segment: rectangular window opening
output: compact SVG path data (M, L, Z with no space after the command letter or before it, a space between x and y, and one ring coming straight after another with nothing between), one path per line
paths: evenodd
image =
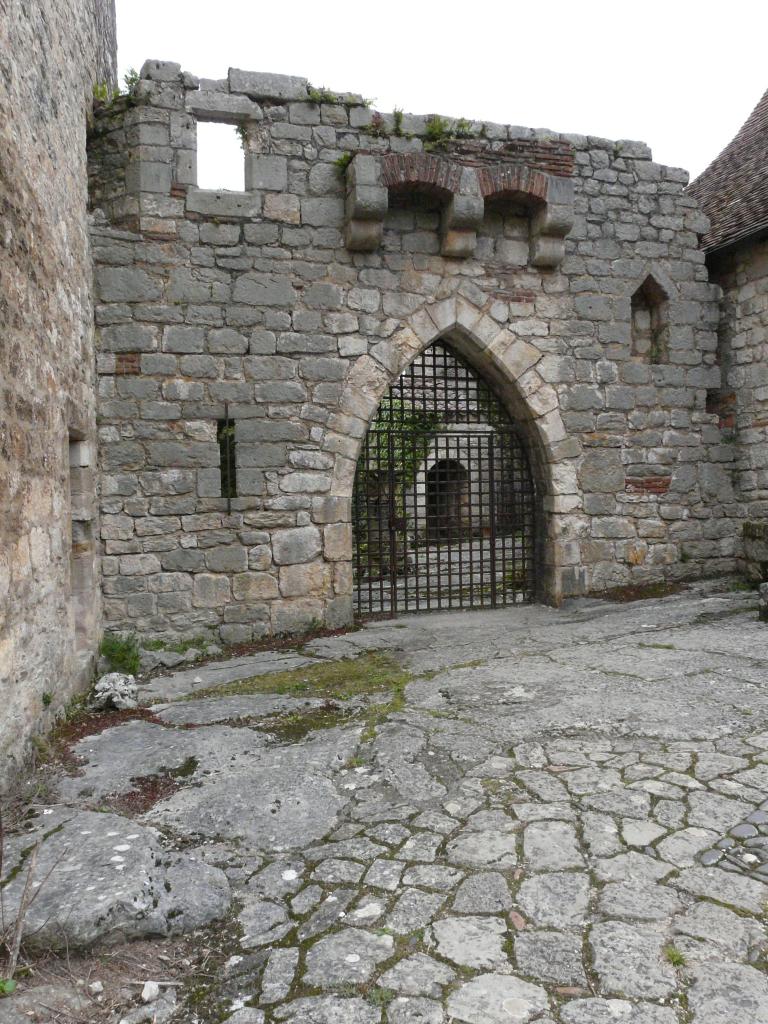
M705 411L710 414L716 414L718 418L718 424L720 428L734 428L736 419L736 394L731 392L721 389L707 389Z
M229 418L228 411L225 418L217 421L217 439L219 448L221 483L221 495L229 501L237 496L237 477L235 439L235 424Z
M241 192L245 190L245 158L240 126L231 124L197 121L197 165L198 187L207 190L228 190Z
M95 627L94 612L94 548L92 510L94 487L89 445L78 432L72 430L69 435L68 448L69 478L70 560L70 583L76 648L80 650L87 649Z

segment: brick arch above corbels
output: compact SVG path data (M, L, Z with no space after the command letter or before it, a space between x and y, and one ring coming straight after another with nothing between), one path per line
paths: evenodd
M449 157L426 153L384 155L356 154L347 170L345 242L352 251L373 251L380 245L390 192L419 191L437 196L443 204L440 232L442 255L464 259L474 253L477 233L484 217L486 200L513 198L531 205L530 264L540 267L555 267L562 261L565 251L565 239L573 224L574 191L572 180L533 169L516 161L501 161L497 164L476 166Z

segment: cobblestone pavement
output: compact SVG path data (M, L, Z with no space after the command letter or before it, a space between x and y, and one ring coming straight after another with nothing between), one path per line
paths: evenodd
M104 795L131 789L130 777L188 764L182 786L153 806L139 823L181 840L187 856L222 869L234 894L238 928L235 948L215 984L221 1015L233 1024L443 1024L555 1024L768 1024L765 915L768 887L768 630L755 619L754 595L700 586L673 597L624 605L582 600L560 610L539 607L401 618L309 644L300 652L257 656L262 675L383 649L411 674L404 695L372 729L352 719L290 742L273 740L263 722L313 706L312 699L265 693L195 697L194 690L254 672L253 658L157 678L144 689L157 720L128 722L79 742L82 772L61 779L59 815L97 806ZM175 1020L200 1020L182 999Z

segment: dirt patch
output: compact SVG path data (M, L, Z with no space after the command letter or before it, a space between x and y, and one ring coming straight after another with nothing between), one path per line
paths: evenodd
M107 795L101 802L101 806L113 812L131 817L144 813L161 800L170 796L180 788L180 783L168 773L134 777L130 780L134 788L125 793Z
M42 986L51 986L46 992L46 1006L39 1006L40 1014L29 1019L49 1024L100 1024L114 1021L119 1013L126 1013L140 1005L140 990L147 980L158 981L162 991L172 987L180 997L190 976L199 970L205 972L213 954L213 934L199 932L193 935L166 940L132 942L127 945L100 948L96 953L43 954L37 955L23 952L17 977L19 995ZM63 993L76 991L84 1004L78 1009L64 1000L57 1005L55 994L58 989ZM15 999L11 997L3 1001L6 1007L12 1010ZM94 984L103 986L103 992L92 992L89 986Z
M174 769L162 769L157 773L144 776L131 777L130 781L133 787L129 792L107 795L101 805L114 812L128 816L143 814L158 802L176 792L181 786L181 780L193 775L198 766L196 757L189 757L181 765Z
M162 665L140 677L144 680L173 671L205 665L210 662L217 662L228 659L248 656L262 652L287 651L300 651L303 646L316 639L339 637L361 629L362 623L333 629L319 628L299 634L270 635L260 640L239 644L227 645L220 654L205 656L185 665L180 665L170 670ZM140 644L143 648L153 650L152 641ZM172 650L176 647L172 644L162 649Z
M139 719L162 725L166 724L147 709L142 708L130 709L101 712L92 712L84 711L58 726L51 735L50 742L63 745L69 747L85 737L99 734L107 729L123 724L128 721Z
M265 718L259 721L257 728L270 734L283 743L296 742L302 739L312 731L330 728L350 723L355 714L334 701L327 701L320 706Z

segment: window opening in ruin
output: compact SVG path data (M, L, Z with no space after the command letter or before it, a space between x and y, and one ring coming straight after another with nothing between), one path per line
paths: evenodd
M228 505L228 511L231 511L231 499L237 497L237 477L235 431L235 425L229 416L229 406L225 405L225 418L217 421L217 439L219 447L219 454L221 485L221 495L227 499Z
M365 438L356 471L353 504L355 598L358 612L364 615L449 608L493 607L532 601L535 588L535 528L537 500L525 442L517 423L512 419L493 390L444 338L427 349L406 369L384 398Z
M242 143L237 125L198 121L197 126L197 184L201 189L245 191L245 160Z
M76 649L81 650L88 648L94 627L94 584L93 503L94 486L89 446L76 432L70 432L68 447L69 485L70 553L70 587Z
M734 392L721 388L707 390L705 400L705 412L718 416L718 425L721 429L725 428L732 429L735 425L736 403L736 396Z
M667 308L668 296L650 274L631 297L631 307L632 355L652 364L668 363L668 325Z
M462 463L454 459L440 459L426 472L426 501L427 535L429 539L435 541L450 540L461 535L462 531L470 524L468 474Z

